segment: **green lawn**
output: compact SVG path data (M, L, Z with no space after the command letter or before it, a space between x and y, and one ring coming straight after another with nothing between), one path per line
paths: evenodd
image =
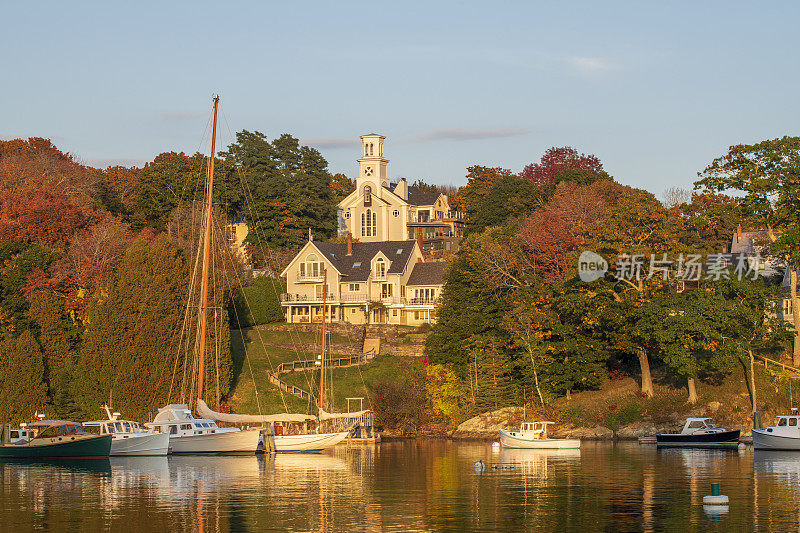
M235 412L257 414L259 402L263 414L283 412L287 409L291 412L308 412L307 402L280 390L268 382L265 373L284 361L315 359L319 335L311 332L260 330L253 327L240 330L231 330L231 345L235 379L232 393L229 397L231 407ZM330 378L333 383L334 401L337 409L346 409L345 397L368 397L364 384L368 384L388 376L395 375L402 371L403 358L385 356L367 365L334 370ZM295 374L284 374L282 379L307 391L317 383L318 372L299 372ZM353 353L355 344L345 337L332 335L330 340L332 357L339 353ZM305 351L286 348L298 344L311 344L315 351ZM256 384L258 391L258 403L256 399Z

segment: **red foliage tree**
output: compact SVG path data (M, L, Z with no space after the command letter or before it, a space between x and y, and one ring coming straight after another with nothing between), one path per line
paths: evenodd
M583 173L598 177L604 174L603 166L599 159L593 155L580 154L573 147L550 147L541 158L540 162L527 165L518 175L523 178L531 180L541 186L556 184L558 176L570 171Z

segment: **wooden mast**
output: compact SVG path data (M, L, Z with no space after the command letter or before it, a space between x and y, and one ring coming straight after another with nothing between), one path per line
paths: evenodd
M324 410L324 391L325 369L326 336L326 307L327 285L327 269L323 266L323 292L322 315L322 349L320 369L321 370L320 377L319 408Z
M208 284L212 238L212 199L215 153L215 146L219 95L213 97L213 120L211 142L211 147L206 195L205 234L204 241L203 270L201 284L200 308L201 314L199 347L198 392L197 399L202 399L203 394L205 371L205 359L208 305Z

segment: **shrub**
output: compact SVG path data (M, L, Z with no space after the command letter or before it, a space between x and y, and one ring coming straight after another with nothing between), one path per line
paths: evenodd
M232 330L262 324L281 322L285 319L280 301L280 294L285 291L286 285L284 281L264 276L255 279L252 285L245 287L236 293L233 299L233 309L230 313Z

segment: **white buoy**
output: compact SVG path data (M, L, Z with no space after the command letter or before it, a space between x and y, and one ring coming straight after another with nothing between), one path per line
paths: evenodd
M719 494L719 483L711 483L712 494L703 497L703 502L704 506L723 506L727 507L729 504L729 500L728 496Z
M474 469L476 474L481 474L483 473L485 469L485 465L483 461L479 460L474 463Z

